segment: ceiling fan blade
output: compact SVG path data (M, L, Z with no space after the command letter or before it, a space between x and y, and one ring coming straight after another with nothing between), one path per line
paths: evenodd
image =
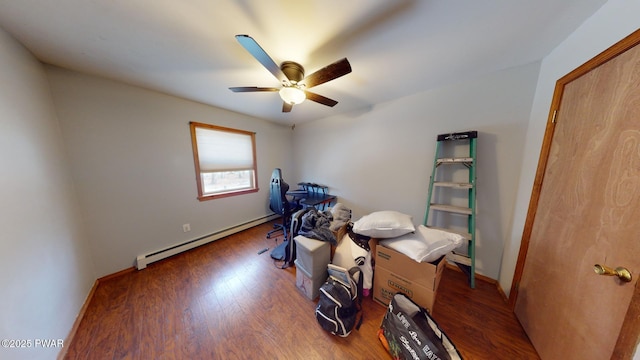
M254 87L230 87L229 89L234 92L276 92L280 90L279 88L265 87L258 87L252 86Z
M270 72L282 83L289 84L289 80L280 68L253 38L248 35L236 35L235 37L242 46L251 54Z
M332 80L338 78L351 72L352 70L349 61L345 58L344 58L321 69L306 77L303 81L307 88L310 88Z
M306 97L309 100L328 106L332 107L336 105L338 102L332 99L323 96L318 94L307 91L305 91Z
M293 105L286 102L283 102L282 112L290 112L292 109Z

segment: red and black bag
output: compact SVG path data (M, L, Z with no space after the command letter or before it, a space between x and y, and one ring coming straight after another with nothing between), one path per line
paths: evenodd
M405 295L401 293L396 293L390 302L378 333L378 338L394 359L409 359L432 360L438 359L449 360L457 360L462 358L455 346L449 339L426 310L418 305Z

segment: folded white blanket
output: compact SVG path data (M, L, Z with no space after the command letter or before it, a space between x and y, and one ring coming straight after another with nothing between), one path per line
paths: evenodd
M415 232L407 234L394 238L385 239L380 241L382 245L397 251L409 257L418 262L433 262L463 244L465 238L458 234L437 229L429 228L423 225L419 225Z

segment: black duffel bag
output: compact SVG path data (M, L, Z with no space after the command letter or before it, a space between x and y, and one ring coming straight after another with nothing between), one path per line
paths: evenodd
M405 295L401 293L396 293L391 300L378 332L378 338L394 359L408 359L433 360L437 359L450 360L462 359L457 349L425 309L418 305Z

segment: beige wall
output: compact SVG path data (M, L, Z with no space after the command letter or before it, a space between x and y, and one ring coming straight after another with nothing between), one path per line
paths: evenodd
M0 348L0 359L53 359L61 349L36 346L35 339L65 339L96 277L87 243L87 234L83 226L81 212L71 177L58 122L56 118L43 66L17 42L0 28L0 70L2 81L0 88L0 163L2 167L0 179L0 228L2 232L0 239L0 339L20 339L32 342L29 348Z
M268 205L270 175L274 167L280 167L286 175L291 170L291 129L255 118L117 82L49 66L47 70L55 105L71 164L72 175L76 183L85 222L91 235L89 240L93 259L99 276L110 274L134 265L134 259L139 255L200 237L271 214ZM190 120L256 132L259 192L245 195L201 202L197 200L197 194L189 125ZM183 225L189 223L192 231L183 233Z
M416 225L422 223L427 199L428 184L435 154L436 134L468 130L478 130L477 205L477 272L493 278L498 278L504 242L510 231L525 136L539 68L539 62L498 72L444 87L427 91L366 109L358 113L337 116L296 126L294 140L296 180L313 181L326 184L353 212L355 219L374 211L395 210L411 215Z

